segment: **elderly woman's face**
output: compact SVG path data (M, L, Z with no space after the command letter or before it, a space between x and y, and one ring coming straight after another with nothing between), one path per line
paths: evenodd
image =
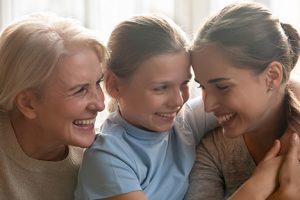
M104 95L100 86L103 76L101 65L97 56L94 51L86 49L80 49L69 56L62 59L43 88L43 93L42 98L38 101L36 109L38 121L41 128L41 137L47 138L57 144L68 144L83 147L87 147L93 143L95 134L94 128L97 112L104 110Z

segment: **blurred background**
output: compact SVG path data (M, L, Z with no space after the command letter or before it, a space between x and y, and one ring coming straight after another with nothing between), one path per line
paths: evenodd
M247 2L241 0L237 1L229 0L0 0L0 28L1 30L11 22L21 16L27 14L40 11L54 12L60 15L75 18L84 26L96 32L105 45L110 33L116 24L122 20L130 16L143 13L161 13L171 18L192 38L193 34L209 16L222 8L229 3L238 2ZM279 17L282 22L287 22L292 24L300 31L300 0L257 0L253 2L261 3L268 7L275 14ZM106 115L107 111L98 114L97 125L98 128L103 119ZM191 90L191 96L197 96L201 92L192 85ZM294 70L294 74L300 74L300 65L298 62L298 66Z

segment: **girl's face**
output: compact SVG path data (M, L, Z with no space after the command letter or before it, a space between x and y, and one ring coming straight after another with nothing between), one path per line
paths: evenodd
M118 101L121 114L128 122L140 128L157 132L161 132L169 130L172 126L177 113L178 113L182 106L189 99L189 90L188 83L191 77L189 57L187 53L182 51L182 52L170 54L166 54L152 57L142 63L137 70L131 77L130 80L124 81L119 85L119 92Z
M195 80L199 83L202 90L203 99L206 112L213 112L222 126L225 135L229 137L236 137L245 133L257 131L264 127L266 119L270 114L269 104L272 102L271 95L267 92L268 88L265 79L265 71L258 75L249 69L243 69L235 67L232 62L227 59L224 55L214 47L207 47L197 52L192 52L192 64L195 74Z
M91 145L94 140L95 133L94 130L94 126L97 113L104 109L104 96L100 85L103 75L100 62L94 51L82 48L75 52L71 55L66 57L61 60L43 88L41 97L35 100L35 106L37 125L39 127L41 138L51 144L58 144L71 145L83 147L87 147Z

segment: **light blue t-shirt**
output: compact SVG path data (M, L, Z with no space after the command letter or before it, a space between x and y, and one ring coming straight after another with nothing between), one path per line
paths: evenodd
M161 133L146 131L133 126L127 122L120 116L119 112L112 113L105 121L101 129L101 134L98 134L95 141L91 147L85 151L82 165L79 172L78 183L75 193L75 199L79 200L102 199L130 192L142 190L149 200L182 200L187 190L188 184L188 177L195 160L195 149L203 134L216 126L214 116L204 113L203 104L199 97L186 103L184 107L175 120L173 128L169 131Z

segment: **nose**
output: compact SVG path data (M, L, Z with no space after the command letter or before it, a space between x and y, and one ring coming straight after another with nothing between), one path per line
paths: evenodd
M101 88L100 86L99 88L95 88L93 92L92 90L90 97L90 101L88 105L88 109L91 110L99 112L103 111L105 108L104 100L105 100L104 94L102 89Z
M217 99L219 99L213 94L206 93L203 89L202 94L202 96L204 104L204 108L205 112L212 112L216 110L218 108L219 104Z
M186 99L187 98L188 98L186 94L180 90L176 89L173 90L175 91L173 91L171 96L170 94L169 102L171 107L180 107L185 103Z

